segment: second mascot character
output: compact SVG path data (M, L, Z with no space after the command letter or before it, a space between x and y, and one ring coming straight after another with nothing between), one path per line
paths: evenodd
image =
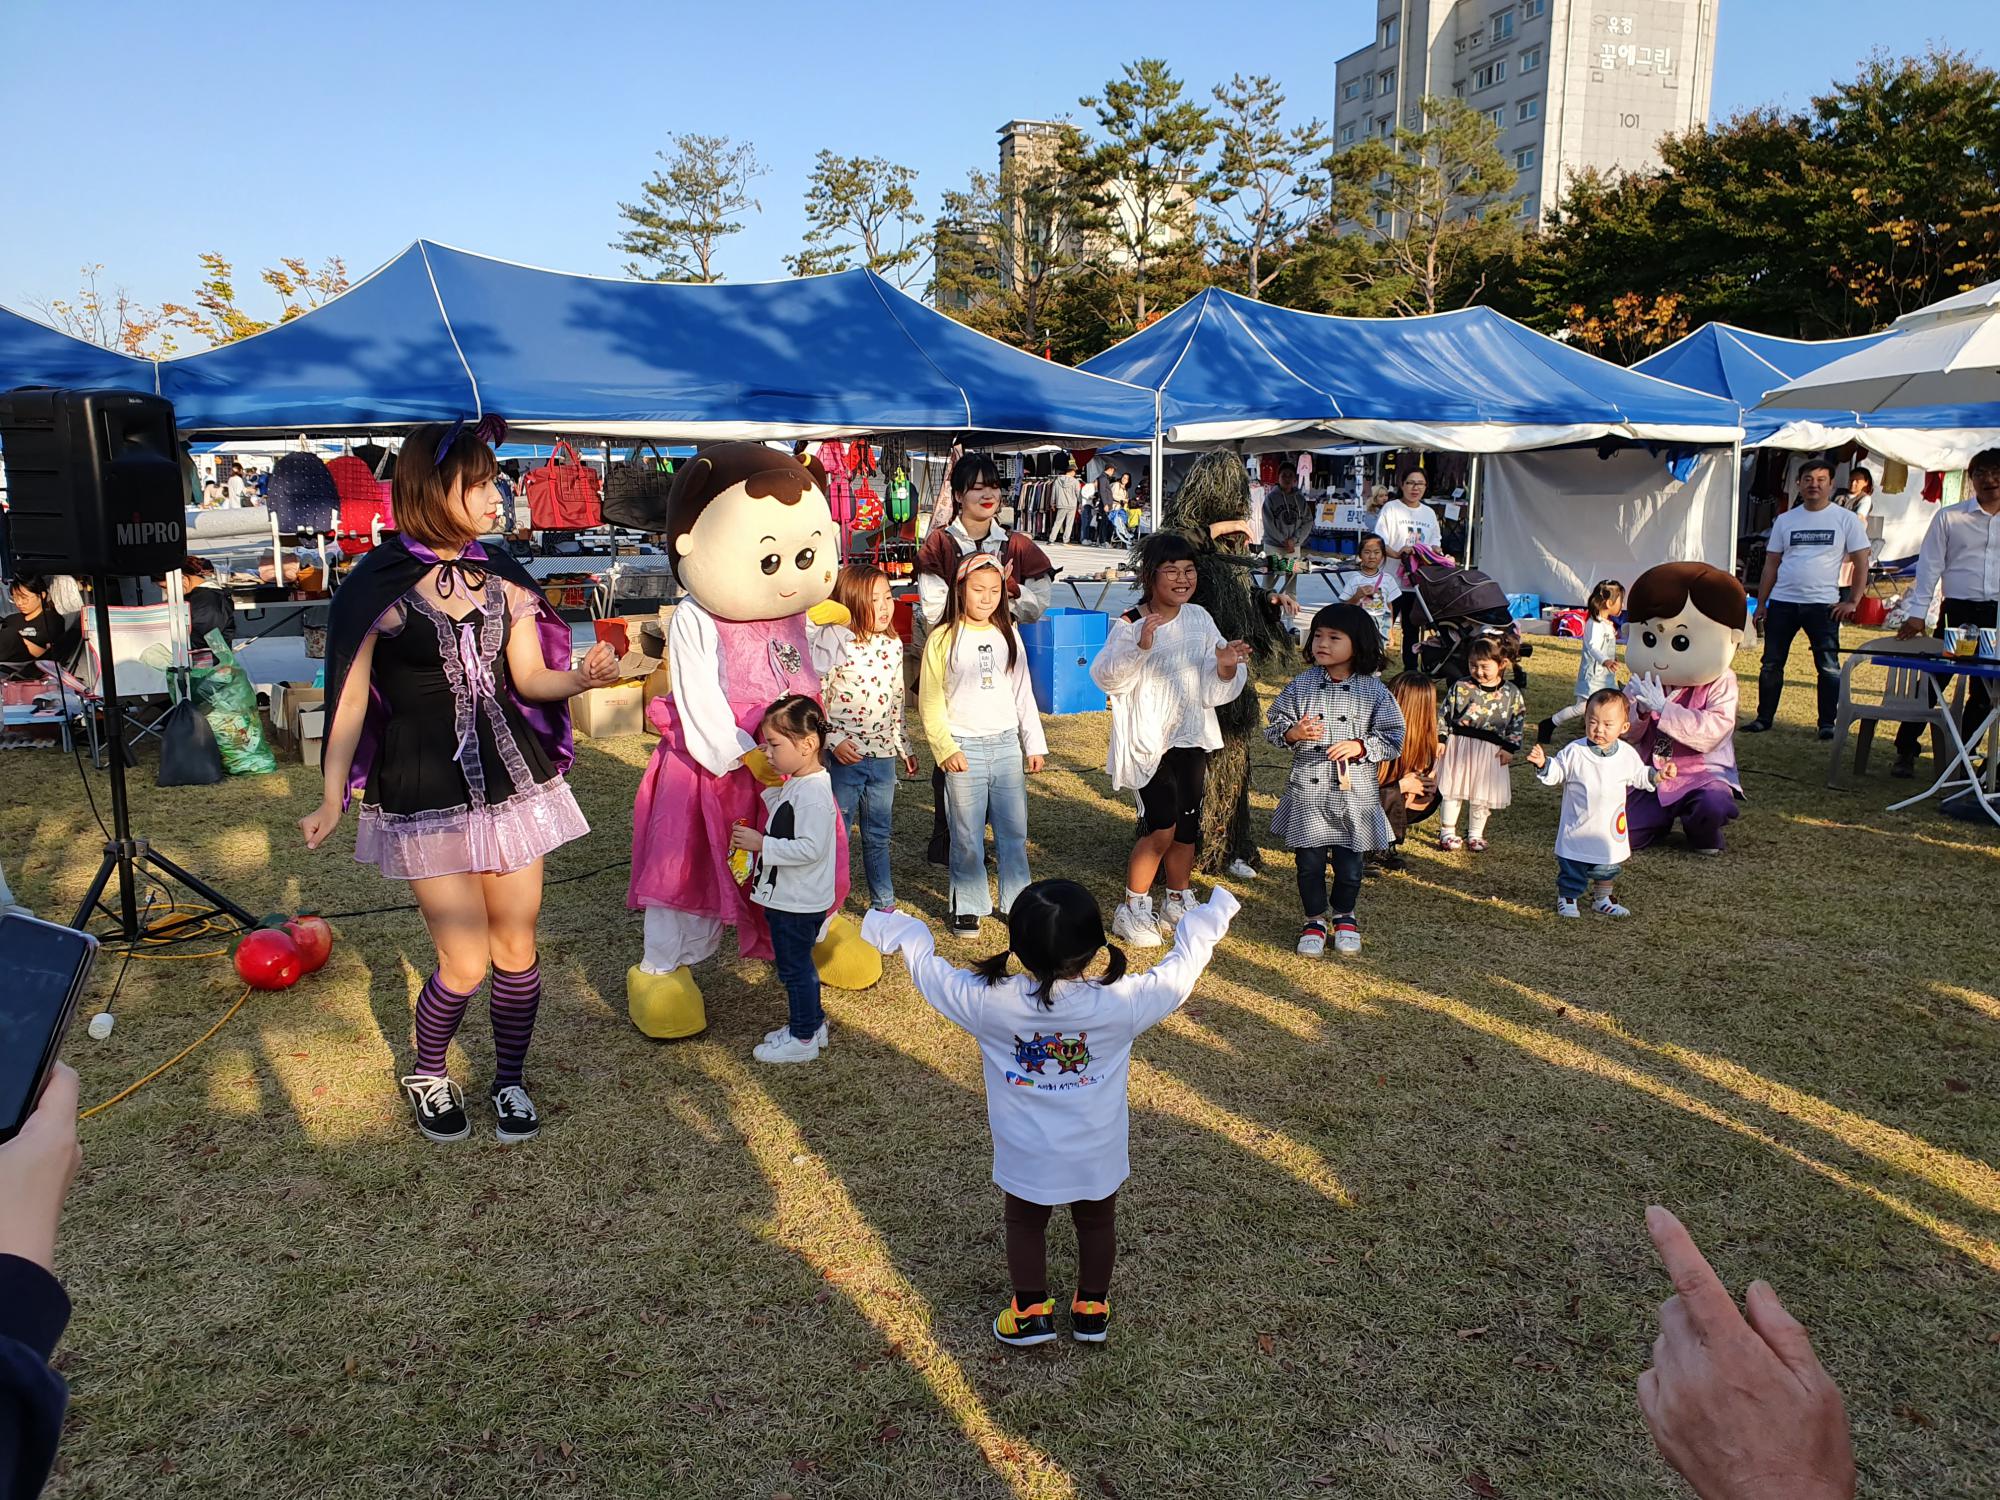
M702 996L690 968L718 951L724 928L735 926L742 956L769 959L773 953L764 912L743 893L729 868L730 828L738 821L762 828L761 787L778 782L754 737L768 705L788 694L821 695L806 632L808 610L818 623L841 623L845 612L828 602L839 565L839 547L822 468L756 443L715 444L678 468L668 503L666 539L672 566L684 594L667 632L671 693L648 704L648 717L661 736L636 797L628 905L645 913L643 958L628 973L628 1010L635 1026L650 1037L692 1036L706 1025ZM881 977L881 960L850 921L831 915L813 956L823 982L837 989L865 989ZM842 825L836 857L836 911L848 890L847 837Z

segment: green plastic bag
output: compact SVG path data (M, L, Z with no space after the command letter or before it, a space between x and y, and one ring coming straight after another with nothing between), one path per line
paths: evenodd
M205 640L215 658L215 666L192 670L193 697L207 719L219 747L225 769L232 775L275 772L276 759L264 735L255 688L220 631L211 629Z

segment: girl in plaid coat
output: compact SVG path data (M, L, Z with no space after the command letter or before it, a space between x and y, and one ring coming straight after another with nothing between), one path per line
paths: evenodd
M1338 953L1358 954L1361 942L1355 912L1366 853L1391 848L1393 837L1378 794L1378 766L1399 756L1406 729L1393 693L1377 677L1384 645L1374 624L1362 609L1350 603L1324 606L1313 618L1307 648L1313 665L1287 685L1267 712L1267 740L1291 751L1292 764L1272 828L1294 852L1305 921L1296 949L1302 956L1322 955L1330 929ZM1326 877L1329 863L1334 876L1330 897Z

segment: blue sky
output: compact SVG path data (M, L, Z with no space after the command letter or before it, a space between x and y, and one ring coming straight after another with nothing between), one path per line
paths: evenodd
M1136 55L1161 54L1198 95L1236 71L1275 75L1298 114L1330 114L1334 60L1366 39L1375 7L1369 0L1264 0L1242 7L1170 0L1013 0L997 6L896 2L850 6L755 0L726 4L394 0L293 6L243 0L6 0L0 7L0 137L12 145L0 191L0 301L18 308L75 290L78 265L94 261L143 303L189 297L199 250L218 249L236 261L243 284L277 257L343 255L357 276L420 236L555 269L616 274L617 213L674 132L697 130L753 141L771 172L758 186L764 208L722 253L731 280L777 277L802 228L801 193L816 150L886 156L917 168L925 213L972 168L993 165L996 127L1011 117L1057 117ZM1718 115L1762 101L1799 104L1877 46L1910 52L1937 38L2000 62L2000 6L1980 0L1722 0L1715 94ZM265 312L261 287L244 301Z

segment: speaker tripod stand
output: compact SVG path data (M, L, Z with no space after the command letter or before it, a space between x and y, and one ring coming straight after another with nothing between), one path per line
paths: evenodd
M258 920L237 903L133 835L125 777L126 765L125 720L116 685L108 602L113 580L98 574L91 580L101 663L100 696L104 706L112 812L112 836L105 844L97 872L70 925L81 931L99 913L118 923L114 941L137 942L143 937L157 939L204 922L218 914L228 916L249 930ZM142 926L138 906L138 872L142 864L182 886L208 904L210 910L183 915L153 929ZM115 873L118 881L118 904L115 910L104 902L105 891Z

